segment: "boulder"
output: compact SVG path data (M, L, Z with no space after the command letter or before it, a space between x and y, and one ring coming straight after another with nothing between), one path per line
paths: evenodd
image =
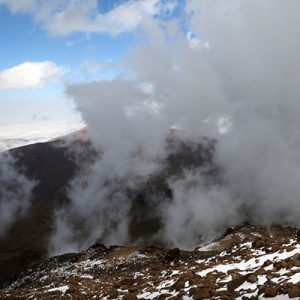
M278 288L280 287L274 284L267 284L266 286L266 284L264 285L259 288L259 292L262 293L264 293L264 297L267 298L269 298L277 296L278 293L280 288Z
M245 282L247 278L247 276L238 275L240 276L236 278L227 283L227 286L228 290L232 292L233 291Z
M216 292L215 290L207 288L200 288L194 287L196 288L191 288L189 294L194 297L192 298L195 300L207 299L210 299L215 296Z
M296 267L300 267L300 254L298 253L299 254L295 254L290 260L290 262L291 266Z
M293 298L300 297L300 285L298 284L299 285L295 285L289 288L288 290L288 294L290 298Z
M130 293L126 295L123 297L123 300L138 300L138 298L136 294L134 293Z
M256 275L254 274L249 274L247 277L247 282L253 283L257 282L258 279Z
M298 229L296 235L298 243L299 241L300 243L300 229Z
M252 243L252 248L257 249L265 247L265 241L263 239L259 238L255 239Z
M180 252L179 248L175 248L170 250L169 250L166 255L164 261L166 263L176 261L180 258Z
M185 286L185 282L186 282L185 278L181 277L172 285L172 287L175 291L179 291L183 289Z

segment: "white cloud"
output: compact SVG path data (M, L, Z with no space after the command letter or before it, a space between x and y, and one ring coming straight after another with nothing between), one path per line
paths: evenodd
M30 12L36 9L37 5L37 1L35 0L0 0L0 4L4 4L8 6L10 10L14 13L19 12Z
M13 13L27 13L31 14L36 22L40 24L49 33L53 35L67 35L76 32L92 33L99 32L115 35L125 32L134 30L141 22L144 17L169 13L176 7L176 1L170 0L162 2L159 0L138 0L134 1L130 0L116 6L111 10L106 13L100 13L98 9L98 4L97 0L57 0L53 1L23 0L0 0L0 5L4 3Z
M42 87L46 84L50 82L54 82L60 79L63 74L64 74L65 70L63 67L59 66L52 62L48 61L41 62L25 62L11 68L0 71L0 89L8 89L31 88L37 88Z
M187 39L189 43L190 48L193 49L204 50L208 50L212 47L211 46L209 42L210 41L206 41L202 40L194 34L192 32L188 32L187 35Z

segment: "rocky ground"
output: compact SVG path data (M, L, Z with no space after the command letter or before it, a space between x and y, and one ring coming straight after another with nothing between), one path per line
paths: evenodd
M133 299L239 299L300 299L300 231L296 229L276 227L269 228L246 225L239 228L228 229L225 235L221 238L203 245L191 251L182 251L178 249L167 250L155 247L124 247L114 246L107 248L102 245L95 245L87 250L76 254L67 254L51 258L33 266L22 273L13 281L4 286L0 292L0 299Z

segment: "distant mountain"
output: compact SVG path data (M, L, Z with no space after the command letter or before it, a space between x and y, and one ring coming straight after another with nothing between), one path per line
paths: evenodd
M73 129L69 128L64 122L58 122L54 123L49 120L32 120L32 122L27 122L5 125L0 123L0 151L3 151L32 144L46 142L54 138L60 137L65 135Z
M1 142L3 149L4 150L11 149L28 145L40 142L40 141L38 138L37 140L31 139L2 139Z
M80 161L74 159L71 149L75 148L83 152L83 159L92 161L95 153L87 135L86 128L68 136L48 142L29 145L9 150L10 154L16 159L15 167L26 174L28 178L36 180L38 183L34 189L30 209L26 215L17 219L12 225L6 235L0 239L0 279L5 280L14 276L34 262L47 258L49 238L54 228L54 211L69 201L65 189L80 167ZM217 171L212 162L214 142L204 139L197 144L191 144L180 141L169 140L169 145L172 150L166 158L163 173L153 176L141 187L128 191L131 200L129 232L132 244L139 240L149 244L155 241L151 238L160 230L161 220L155 215L154 210L159 208L150 205L145 199L154 196L169 200L173 195L167 183L167 178L174 175L179 176L185 168L210 166L205 168L208 177L216 178Z
M87 250L79 253L72 253L50 258L34 265L19 275L0 292L0 299L123 299L127 300L148 299L186 299L214 299L219 300L242 299L300 299L300 231L295 229L276 227L266 228L246 225L236 228L229 228L222 238L206 244L192 251L182 251L177 248L169 250L156 247L125 247L113 246L108 248L100 244L95 244Z

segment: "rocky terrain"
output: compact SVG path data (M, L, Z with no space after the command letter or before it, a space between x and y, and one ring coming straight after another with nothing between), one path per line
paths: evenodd
M236 228L231 228L220 238L198 247L191 251L184 251L177 249L168 250L152 246L147 247L137 246L126 247L114 246L107 248L103 245L99 244L94 245L87 250L79 253L72 253L50 258L32 266L18 276L12 281L3 285L0 294L0 299L122 299L126 300L143 299L243 299L300 299L300 231L293 228L285 228L273 226L269 228L247 225Z

